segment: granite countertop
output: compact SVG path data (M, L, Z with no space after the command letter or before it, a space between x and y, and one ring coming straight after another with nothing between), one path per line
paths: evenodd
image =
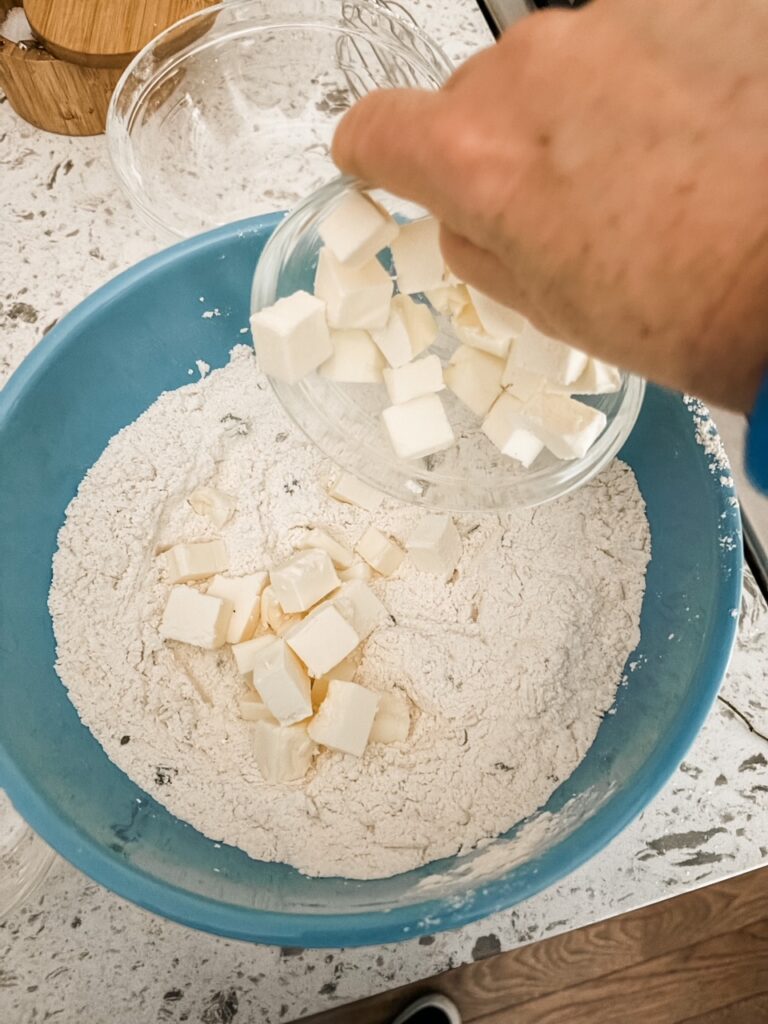
M0 924L0 1020L26 1024L42 1020L109 1022L195 1021L204 1024L228 1024L232 1021L284 1021L345 1002L704 885L766 863L768 855L768 607L748 573L745 583L738 642L722 693L684 764L648 809L598 856L554 887L511 909L456 931L399 944L346 951L317 951L249 945L200 933L149 914L96 885L60 858L30 901ZM116 187L102 138L70 139L44 134L21 122L0 98L0 205L3 228L0 238L0 383L4 382L39 339L68 310L107 278L165 244L140 223ZM457 61L490 40L481 15L469 0L413 0L406 6Z

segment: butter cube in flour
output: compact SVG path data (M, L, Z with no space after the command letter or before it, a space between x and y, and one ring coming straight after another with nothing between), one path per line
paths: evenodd
M331 749L357 756L362 755L368 742L379 701L379 695L358 684L331 678L327 694L318 711L307 727L308 734L315 742Z
M399 367L409 362L433 343L437 336L437 324L431 311L425 304L417 302L407 295L399 294L392 299L389 317L385 325L371 331L372 338L391 367Z
M352 580L342 584L339 592L330 599L353 627L360 641L366 640L373 630L388 621L389 615L386 608L366 583L362 580Z
M225 643L228 624L233 612L233 605L226 600L203 594L191 587L181 585L172 587L163 614L159 629L162 638L175 640L210 650L219 648Z
M368 195L360 192L351 192L345 196L328 216L319 225L318 232L322 240L342 265L357 269L376 256L378 252L390 245L399 232L398 225L385 209Z
M391 402L395 404L405 402L422 395L439 392L445 388L441 363L437 355L429 355L422 358L398 367L384 369L383 374L384 380Z
M329 496L344 503L359 507L370 512L375 512L380 506L383 500L383 495L374 488L347 472L339 470L330 475L327 486Z
M266 782L285 783L298 780L305 776L317 751L316 745L309 736L305 724L283 725L263 720L254 723L251 730L252 748L257 765Z
M216 574L207 586L206 593L230 601L235 609L229 623L226 640L231 644L238 644L252 637L259 622L261 595L266 585L267 579L267 572L260 572L240 577L228 577Z
M499 358L505 358L509 352L511 340L509 336L493 335L486 331L481 322L474 307L470 304L463 309L458 315L453 318L453 323L460 340L463 344L488 353Z
M449 448L455 441L454 434L438 394L427 394L398 405L389 406L382 411L382 417L395 453L402 459L415 459Z
M241 718L246 721L253 722L264 720L276 722L270 711L255 691L249 691L238 697L238 706Z
M387 744L397 742L403 742L407 739L410 727L410 719L409 700L402 694L396 691L381 694L379 704L368 741Z
M310 683L307 673L299 660L283 639L274 637L273 642L258 652L253 671L253 685L272 715L282 724L288 725L302 720L312 715Z
M543 377L549 384L564 386L572 384L586 368L588 359L586 354L537 330L532 324L526 323L525 327L510 349L505 375L513 377L515 369Z
M315 678L322 676L349 655L359 643L359 638L353 627L331 601L326 603L291 628L285 635L285 641L306 666L311 676Z
M265 634L240 643L234 644L232 650L238 670L242 675L252 672L258 660L259 652L272 643L275 638L272 634Z
M187 501L195 512L199 515L207 517L217 528L221 528L230 518L236 507L236 498L210 486L203 486L195 490L188 496Z
M320 528L310 528L302 536L296 546L300 549L317 549L324 550L329 556L336 567L344 569L348 568L352 565L354 558L352 551L336 540L325 530Z
M405 552L398 544L371 524L357 543L355 550L374 570L383 575L390 575L396 571L405 556Z
M359 661L356 657L357 651L353 653L331 669L325 675L312 680L312 698L313 708L317 710L327 694L328 686L332 678L340 679L346 681L353 681L359 667Z
M174 545L162 555L169 583L177 584L203 579L225 571L228 567L228 555L223 541L217 539L210 541Z
M267 375L292 383L304 377L334 354L326 321L325 303L309 293L300 290L253 314L250 321L255 348L261 370Z
M340 582L330 557L326 551L315 548L298 552L281 565L270 572L270 581L273 591L284 611L291 613L306 611L338 586Z
M505 364L502 360L478 349L462 345L455 350L444 372L445 384L477 416L484 417L501 393L502 389L501 380Z
M326 245L320 252L315 280L315 295L326 303L327 322L331 327L368 329L382 327L387 323L394 284L381 264L375 258L356 269L343 266ZM324 359L333 355L329 338L329 351Z
M424 217L401 226L399 235L390 245L395 267L400 293L414 294L442 287L444 283L445 267L439 242L439 223L434 217Z
M382 371L386 364L383 354L373 340L369 332L359 329L333 329L330 333L333 350L333 355L319 367L318 374L326 379L350 383L380 383L382 379Z
M499 303L483 293L468 285L468 294L483 329L490 335L509 340L519 337L527 323L526 318L516 311Z
M454 572L462 553L462 542L455 524L448 514L425 516L408 538L406 545L411 561L420 571L447 578Z
M270 630L276 634L281 635L302 617L300 613L289 614L285 612L276 595L272 586L267 586L261 595L260 622L262 630Z
M373 575L373 571L370 565L363 561L356 561L347 569L339 570L339 578L344 582L352 580L360 580L367 581L371 579Z
M520 462L527 469L544 450L544 443L537 433L533 433L529 421L523 416L524 403L505 391L499 397L482 423L482 431L502 453Z
M525 403L521 403L520 415L522 420L555 456L564 459L582 458L605 428L607 421L604 413L565 395L542 392Z

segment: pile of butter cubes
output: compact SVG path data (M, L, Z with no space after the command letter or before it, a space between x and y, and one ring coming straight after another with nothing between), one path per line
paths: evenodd
M440 395L447 386L480 420L482 431L501 452L529 468L545 448L561 460L583 457L607 425L605 413L571 397L617 392L622 382L619 370L539 331L524 317L460 281L445 266L439 244L439 223L429 216L400 226L381 205L363 192L349 192L319 225L322 242L312 295L299 290L250 316L255 348L264 373L293 384L314 371L328 380L353 384L384 384L390 403L381 414L394 451L401 459L417 459L449 448L456 439ZM444 368L437 354L427 352L439 335L435 314L449 318L460 342ZM390 250L396 274L394 281L377 257L385 248Z
M292 556L270 570L239 576L226 575L230 563L223 539L176 544L160 554L167 581L172 585L159 628L161 637L214 651L229 643L238 670L247 682L239 699L240 716L250 724L255 761L265 779L276 783L302 779L321 747L360 757L369 743L405 742L410 728L410 703L401 690L377 693L353 681L360 664L361 646L376 628L391 624L390 614L368 584L374 577L395 574L407 554L395 539L370 524L352 550L321 527L306 528ZM405 544L415 569L449 579L462 555L461 538L449 515L430 515L423 518ZM329 497L375 512L382 500L382 495L348 473L338 472L327 482ZM235 511L236 500L212 487L201 487L187 498L193 509L220 529Z

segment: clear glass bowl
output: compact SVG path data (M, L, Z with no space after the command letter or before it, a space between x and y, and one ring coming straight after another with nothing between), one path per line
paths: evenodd
M607 426L584 458L562 462L545 451L529 469L503 455L479 430L479 421L447 388L441 394L458 442L448 450L416 460L404 461L396 457L382 423L381 410L390 404L384 385L342 384L328 380L315 372L294 384L271 378L275 394L292 419L331 461L395 499L441 510L495 510L538 505L564 495L590 480L616 455L631 432L641 408L645 387L643 380L624 374L619 392L582 399L606 413ZM279 225L267 243L255 271L251 300L252 311L263 308L301 288L311 293L321 242L317 227L350 191L361 186L350 178L336 178L306 199ZM424 209L380 191L371 194L400 221L426 215ZM440 333L432 348L445 364L460 341L448 318L438 315ZM385 249L382 262L390 266Z
M329 145L338 119L355 100L374 89L400 86L439 87L453 70L447 56L406 17L391 13L387 4L337 0L247 0L209 8L178 22L149 43L127 67L114 92L108 113L106 133L109 151L118 176L134 206L169 237L180 238L253 215L287 209L333 176Z
M27 899L44 880L55 858L55 853L26 823L16 811L7 795L0 788L0 920L2 920Z

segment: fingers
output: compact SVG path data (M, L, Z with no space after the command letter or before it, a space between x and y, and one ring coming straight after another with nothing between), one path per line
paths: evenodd
M332 145L332 156L341 171L358 177L371 186L382 188L431 208L430 198L434 195L435 162L434 150L430 143L436 110L441 100L440 94L426 90L406 89L386 89L369 94L358 102L344 117L337 128Z

